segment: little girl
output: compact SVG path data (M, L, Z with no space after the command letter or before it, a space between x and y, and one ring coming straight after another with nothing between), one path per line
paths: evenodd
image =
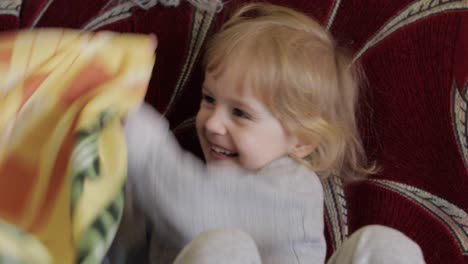
M360 72L347 53L337 47L330 35L317 22L302 14L287 8L266 4L249 4L237 11L208 44L204 62L205 78L202 89L202 101L196 119L197 132L207 165L180 148L169 130L167 122L156 111L145 105L127 117L125 128L129 157L129 184L137 204L151 217L155 239L152 250L154 263L171 263L177 258L176 263L324 263L326 247L323 231L323 193L320 179L333 174L346 177L346 181L361 179L374 172L374 167L367 164L363 148L357 131L355 115ZM196 238L181 254L184 246Z

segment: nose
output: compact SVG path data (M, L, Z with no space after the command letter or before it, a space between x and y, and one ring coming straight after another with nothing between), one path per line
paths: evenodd
M225 121L220 111L216 111L211 112L208 117L205 124L205 129L210 133L215 134L222 135L226 134L226 130Z

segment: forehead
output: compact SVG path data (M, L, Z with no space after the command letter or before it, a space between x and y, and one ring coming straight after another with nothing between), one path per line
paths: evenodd
M205 78L204 87L210 89L220 89L221 92L228 91L236 94L240 96L251 96L261 101L265 101L265 94L269 92L259 80L257 72L248 61L240 57L236 59L223 62L225 63L219 64L217 68L211 69L205 71Z

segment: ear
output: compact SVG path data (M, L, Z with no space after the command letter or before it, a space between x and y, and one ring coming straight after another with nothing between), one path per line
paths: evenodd
M304 158L310 154L314 151L318 144L317 142L306 142L302 140L297 139L294 141L296 141L294 146L291 152L291 154L295 156L300 158Z

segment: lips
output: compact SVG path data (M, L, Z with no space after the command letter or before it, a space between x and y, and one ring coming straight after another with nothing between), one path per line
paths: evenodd
M234 156L238 155L236 153L220 147L215 145L211 145L211 150L218 154L220 154L228 156Z
M238 156L238 153L232 151L215 144L209 143L209 147L210 153L213 158L218 160L222 160L230 158L233 158Z

